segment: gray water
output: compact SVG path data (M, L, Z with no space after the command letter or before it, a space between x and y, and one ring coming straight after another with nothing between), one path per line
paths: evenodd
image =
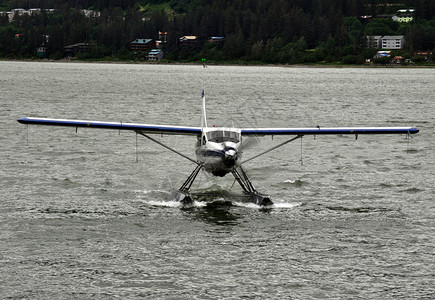
M0 299L215 299L219 298L322 299L419 299L435 297L435 224L434 183L435 69L357 68L304 68L217 66L180 66L120 64L0 62L1 131L0 174ZM25 126L15 122L18 117L27 116L194 126L200 126L201 91L206 90L209 125L246 127L385 126L417 126L421 132L409 140L404 136L346 136L306 137L246 164L247 171L259 191L270 195L275 204L272 209L265 210L236 198L231 206L206 207L206 202L197 202L192 208L183 208L169 198L171 190L179 187L194 168L191 162L131 133L102 130ZM228 176L221 179L201 174L193 186L195 190L216 193L203 199L209 202L228 199L223 191L232 189L233 180ZM156 136L162 141L193 158L195 137ZM261 139L243 155L247 158L287 139L271 137Z

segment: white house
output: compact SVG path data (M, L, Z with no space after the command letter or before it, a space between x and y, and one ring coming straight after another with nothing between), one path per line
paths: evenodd
M152 49L148 54L148 60L153 61L158 61L162 59L164 54L162 50L160 49Z
M367 45L369 48L380 49L394 50L399 49L403 49L405 41L404 36L367 36Z
M381 48L384 49L393 49L391 50L398 49L403 49L403 48L405 41L404 36L383 36L381 39Z

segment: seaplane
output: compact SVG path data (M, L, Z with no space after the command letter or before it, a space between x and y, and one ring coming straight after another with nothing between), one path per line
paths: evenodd
M196 127L114 122L42 118L32 117L24 117L17 119L19 123L30 125L62 126L80 128L93 128L132 131L189 160L197 166L179 189L174 191L173 199L187 205L192 204L195 200L192 191L192 185L201 170L218 177L223 177L231 173L234 177L234 182L238 182L243 191L243 196L247 198L252 202L262 207L273 205L271 198L267 195L259 193L243 168L244 164L287 144L308 135L314 136L325 135L354 135L357 139L359 135L392 134L404 134L410 136L419 132L419 128L413 127L341 127L323 128L319 126L312 128L245 128L223 127L211 127L207 126L205 94L202 90L202 106L201 127ZM290 136L287 140L247 159L242 161L242 155L244 151L245 139L249 137L280 136ZM181 153L177 150L152 137L153 134L183 135L196 137L196 145L195 150L196 160Z

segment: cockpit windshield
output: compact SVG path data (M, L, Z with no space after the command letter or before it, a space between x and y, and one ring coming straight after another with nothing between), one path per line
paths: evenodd
M228 142L238 143L240 139L240 135L238 132L228 131L222 131L218 130L220 131L213 131L207 132L207 140L213 142L217 143Z

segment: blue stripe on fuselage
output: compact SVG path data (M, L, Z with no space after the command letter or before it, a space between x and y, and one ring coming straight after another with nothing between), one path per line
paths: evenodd
M225 152L221 150L207 150L203 153L204 157L217 157L224 158L225 156Z

